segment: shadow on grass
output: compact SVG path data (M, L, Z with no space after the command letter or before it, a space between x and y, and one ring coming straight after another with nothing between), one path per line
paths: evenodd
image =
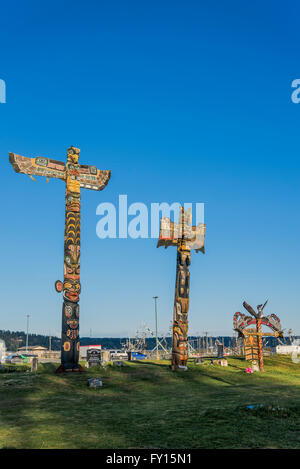
M14 379L15 377L11 374L1 376L0 398L0 409L1 433L5 425L7 432L7 437L1 435L0 442L0 449L14 449L22 447L30 447L31 444L30 435L26 430L34 423L30 416L25 414L28 403L28 395L34 387L30 386L28 380L32 376L25 372L18 372L18 379ZM15 423L17 422L24 424L23 428ZM10 433L14 432L12 440Z
M154 362L150 361L139 360L135 360L128 363L132 363L140 365L146 365L150 366L161 367L165 369L166 367L170 369L171 371L171 367L170 364Z

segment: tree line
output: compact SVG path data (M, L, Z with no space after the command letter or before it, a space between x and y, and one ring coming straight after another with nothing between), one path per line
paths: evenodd
M23 331L18 331L0 330L0 338L5 342L7 351L17 351L18 348L26 345L26 333ZM126 344L126 338L101 338L80 337L80 345L96 345L101 344L103 349L122 349L122 344ZM49 349L49 336L38 334L28 334L28 346L34 346L39 345ZM223 337L208 337L208 346L213 345L217 339L221 342L223 342L225 347L230 347L234 345L234 341L232 337L227 336ZM57 337L51 337L51 351L59 351L61 348L61 339ZM151 350L155 347L156 343L155 337L145 338L146 350ZM266 345L273 347L278 345L278 340L272 337L269 337ZM163 344L166 348L170 348L172 344L172 337L167 337L163 340ZM198 337L189 337L190 342L196 349L198 346ZM201 340L201 347L205 347L206 343L206 339L204 336ZM289 342L286 338L283 341L288 344ZM134 343L134 338L130 340Z

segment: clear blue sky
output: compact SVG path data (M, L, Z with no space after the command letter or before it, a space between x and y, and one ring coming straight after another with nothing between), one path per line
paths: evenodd
M1 250L0 329L25 330L27 313L31 315L31 331L40 333L60 334L62 297L54 291L54 281L63 277L64 183L52 180L47 184L41 177L35 183L25 176L16 174L7 160L9 150L29 157L39 155L65 160L67 148L71 145L81 148L81 162L112 170L111 182L103 192L86 191L82 192L81 335L107 336L132 335L143 322L154 328L153 295L158 295L159 331L166 331L172 318L176 256L176 249L156 249L156 240L101 240L96 237L96 207L101 202L116 202L119 194L128 194L128 202L205 202L206 254L193 254L191 267L190 332L210 331L214 334L231 334L233 312L242 310L243 299L255 306L269 297L267 313L276 312L284 326L300 334L299 295L299 234L300 106L291 102L291 81L300 77L299 2L185 1L29 1L8 2L0 8L0 76L7 84L7 104L0 104L1 207L2 227L0 234Z

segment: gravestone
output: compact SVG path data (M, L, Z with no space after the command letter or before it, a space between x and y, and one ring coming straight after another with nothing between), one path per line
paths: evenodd
M38 358L34 357L32 360L31 365L31 372L36 372L38 368Z
M218 359L222 359L224 355L224 345L222 344L218 344L217 347L217 357Z
M87 359L88 367L91 367L99 365L101 360L101 351L97 349L89 349L87 352Z

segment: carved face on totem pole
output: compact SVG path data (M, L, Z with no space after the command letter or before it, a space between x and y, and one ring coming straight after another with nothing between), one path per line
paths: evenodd
M174 317L179 325L185 329L185 324L187 324L187 317L189 305L189 287L190 277L189 266L191 262L191 255L190 251L186 250L178 250L177 257L177 277L175 295L174 313Z
M66 183L67 181L66 188L67 196L70 194L76 198L76 194L78 194L80 199L80 166L78 162L80 154L80 150L74 147L70 147L67 151L67 157L66 170L67 174Z
M184 364L187 359L187 353L186 344L188 328L189 289L189 283L190 279L189 266L191 262L191 252L187 249L179 249L177 255L177 277L175 293L174 312L173 335L173 350L174 358L178 366L179 365Z
M67 152L66 179L66 220L65 233L64 256L64 282L56 282L56 287L57 291L63 291L64 299L75 303L79 301L79 295L81 290L80 281L80 210L81 206L80 199L80 177L78 160L80 154L80 150L74 147L70 147Z
M76 304L65 303L64 306L64 310L66 321L67 326L67 330L66 334L68 339L71 340L76 340L79 334L79 306L80 305Z
M78 164L78 160L80 155L80 149L76 148L72 146L67 150L67 162L71 164Z
M64 298L76 303L79 299L79 295L81 290L80 283L80 212L70 211L68 205L66 205L66 225L65 234L64 257L64 285L63 283ZM80 199L79 201L79 208L80 206Z
M178 273L177 296L180 298L189 298L189 283L190 279L189 266L191 262L191 255L190 251L183 251L183 250L178 252L178 260L177 258L178 266Z

